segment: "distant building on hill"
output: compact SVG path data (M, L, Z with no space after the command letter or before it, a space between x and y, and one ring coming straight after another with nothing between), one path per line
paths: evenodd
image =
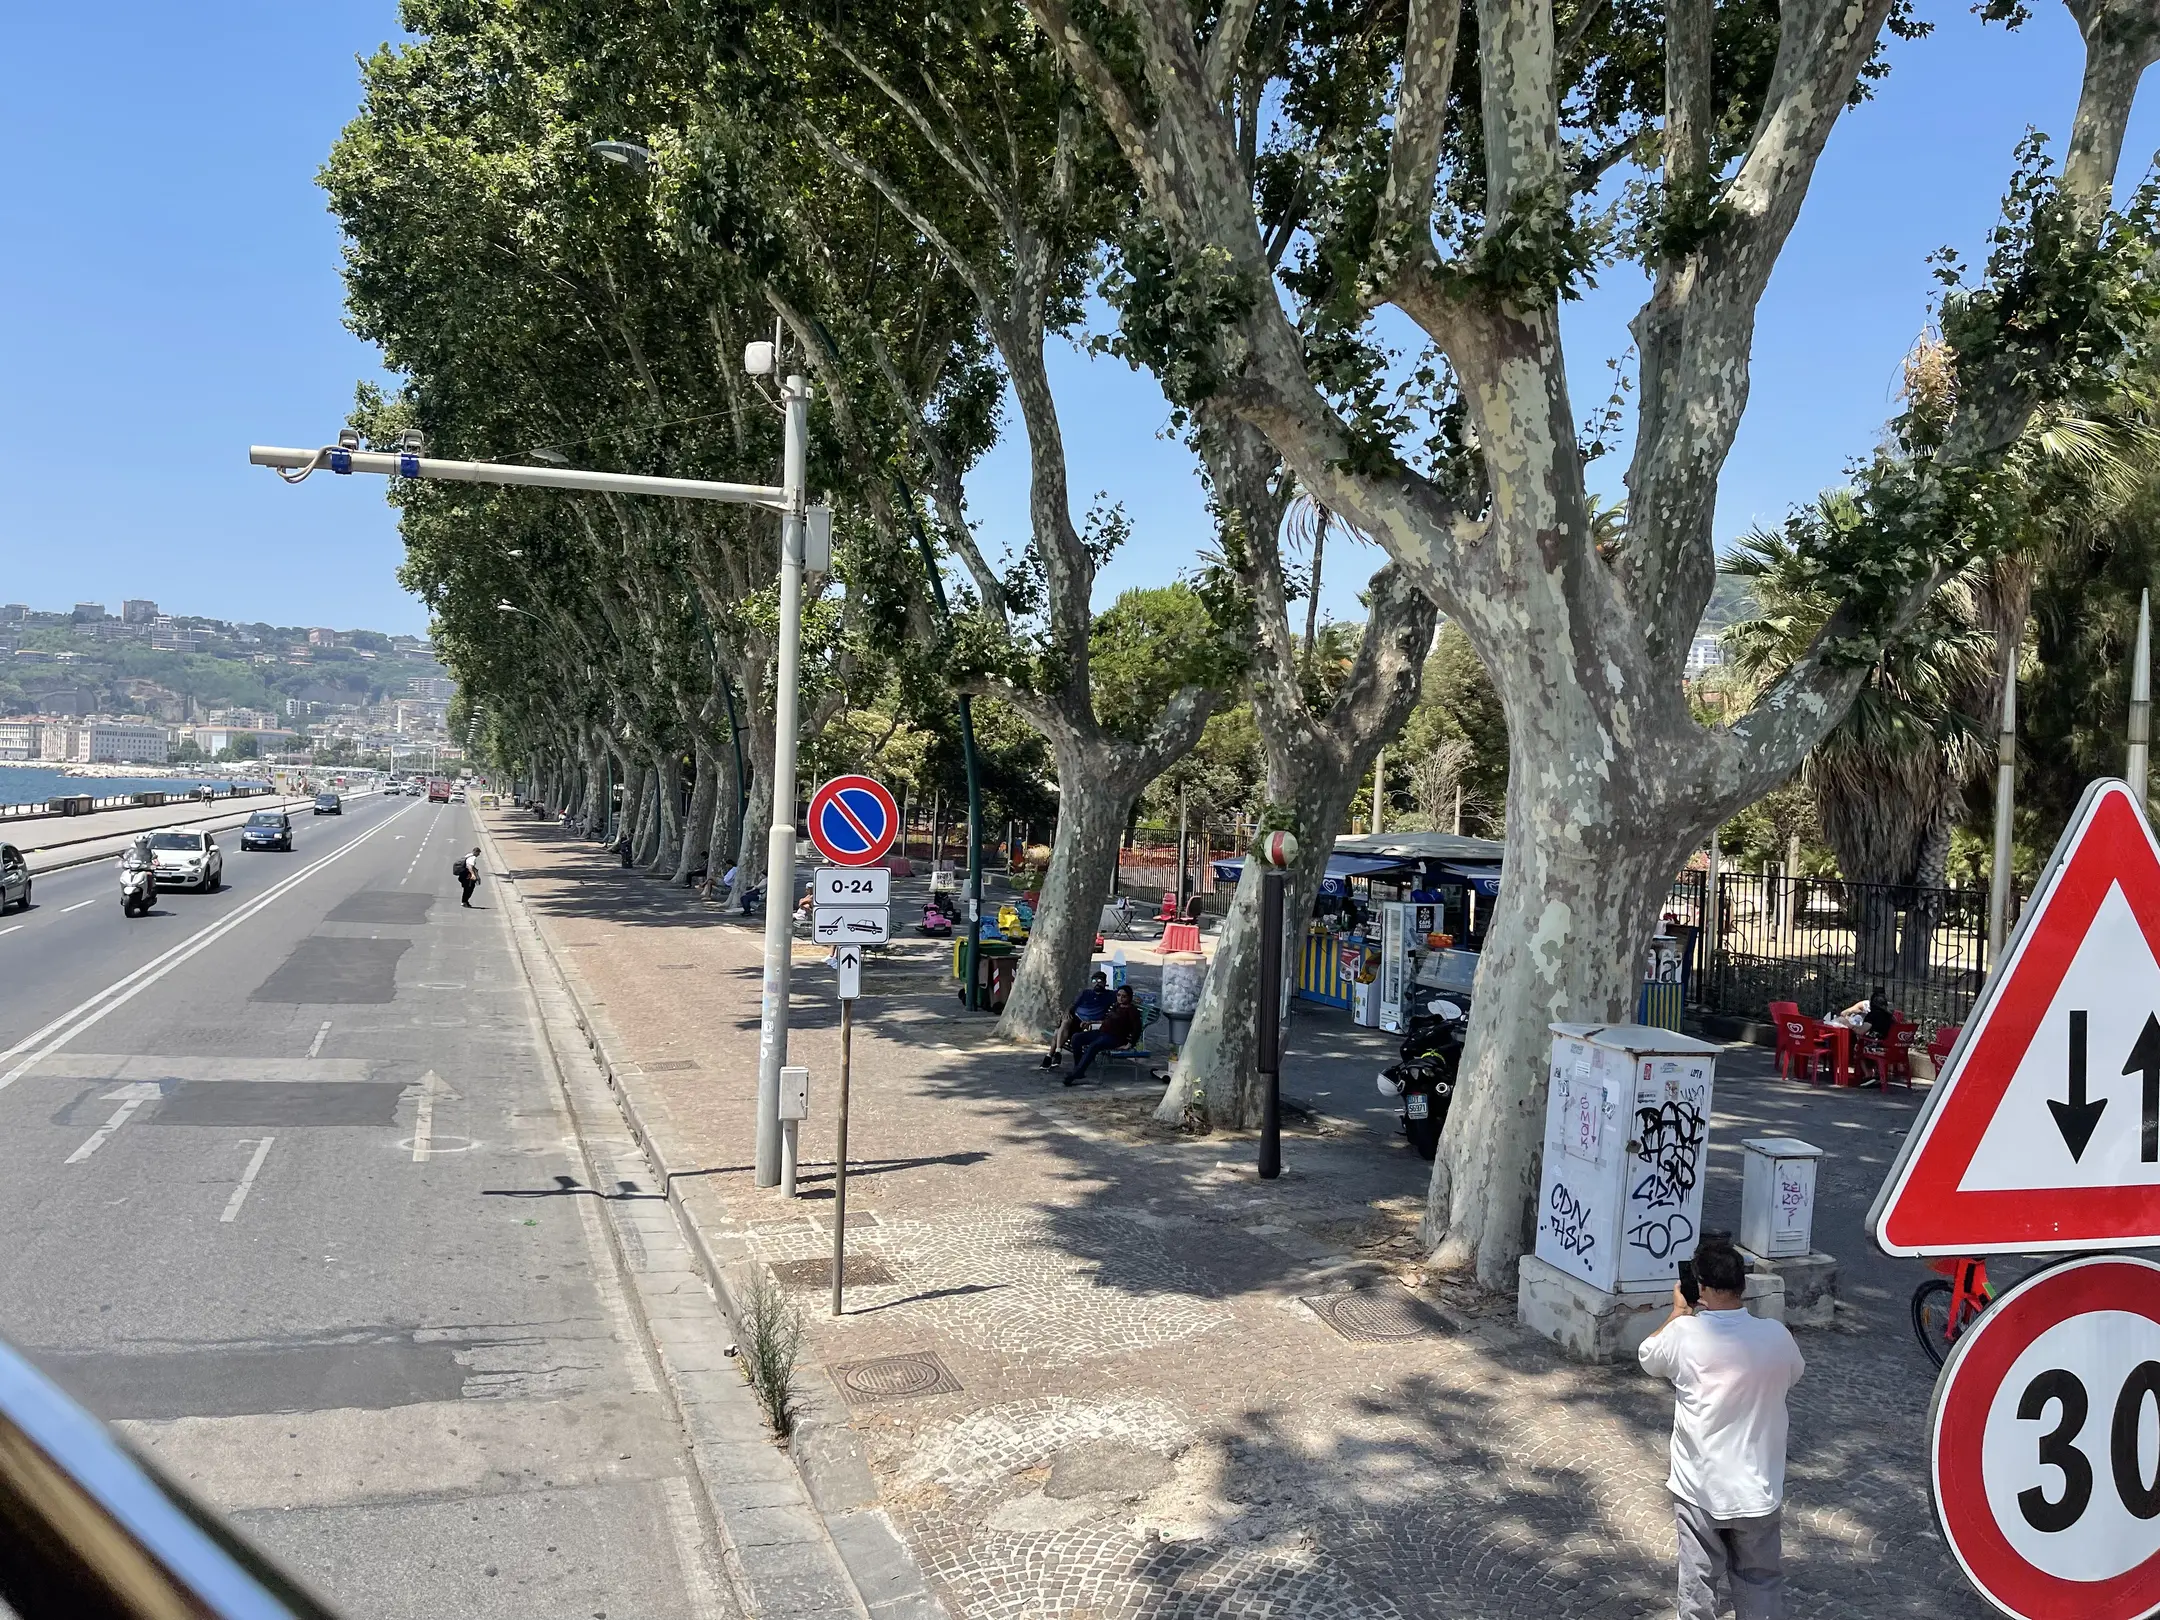
M108 617L104 603L79 602L73 606L71 617L77 622L99 622Z
M34 760L42 757L44 721L41 717L0 719L0 760Z
M129 625L149 625L159 617L157 602L146 599L128 599L123 602L121 618Z
M1719 636L1715 634L1701 634L1692 639L1683 672L1689 676L1697 676L1726 663L1725 649Z

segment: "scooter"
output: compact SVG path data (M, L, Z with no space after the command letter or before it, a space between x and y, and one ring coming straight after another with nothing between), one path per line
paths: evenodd
M146 915L154 906L157 898L157 888L154 870L147 867L127 867L122 869L120 885L124 916Z
M1402 1131L1424 1160L1434 1160L1448 1113L1458 1072L1466 1024L1466 1013L1458 1003L1438 997L1428 1003L1424 1012L1413 1016L1401 1048L1401 1059L1375 1077L1381 1096L1400 1101Z

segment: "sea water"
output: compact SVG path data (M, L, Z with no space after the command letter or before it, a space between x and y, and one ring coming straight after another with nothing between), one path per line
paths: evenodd
M191 792L204 782L224 782L222 775L73 775L49 766L0 762L0 805L42 803L57 796L74 795L101 797L150 792Z

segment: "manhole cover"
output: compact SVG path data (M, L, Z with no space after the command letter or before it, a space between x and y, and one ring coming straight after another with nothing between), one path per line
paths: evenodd
M831 1262L827 1256L776 1263L770 1269L783 1286L801 1288L820 1288L830 1286ZM890 1285L896 1280L882 1260L874 1256L850 1255L845 1262L845 1281L850 1286Z
M1400 1285L1390 1284L1304 1298L1302 1302L1345 1339L1357 1342L1385 1342L1406 1340L1449 1329L1450 1324L1444 1315Z
M665 1060L646 1062L642 1066L647 1072L681 1071L698 1069L700 1065L697 1060Z
M961 1386L934 1352L910 1352L835 1366L831 1370L850 1404L961 1391Z

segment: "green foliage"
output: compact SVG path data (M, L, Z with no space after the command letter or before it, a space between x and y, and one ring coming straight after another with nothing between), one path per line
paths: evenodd
M1178 691L1189 686L1223 687L1242 674L1246 653L1237 640L1224 636L1200 591L1185 583L1164 587L1128 589L1092 623L1089 660L1095 712L1105 731L1130 740L1142 736Z
M1462 787L1465 834L1494 837L1502 835L1509 778L1509 743L1504 713L1490 677L1460 628L1449 623L1441 629L1426 667L1419 701L1405 725L1400 747L1390 749L1391 764L1402 768L1419 821L1438 830L1452 829L1454 788Z

